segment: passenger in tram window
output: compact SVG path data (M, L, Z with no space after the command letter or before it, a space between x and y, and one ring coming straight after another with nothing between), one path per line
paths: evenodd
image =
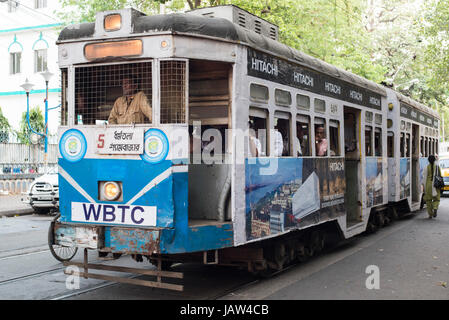
M281 129L279 123L279 119L275 118L275 122L274 139L274 145L273 156L276 157L281 157L283 154L284 146L282 133L280 131Z
M252 119L248 121L249 127L249 152L251 157L257 157L261 156L262 150L262 146L260 140L257 138L256 133L256 128L255 123L253 119Z
M315 127L315 133L316 151L316 155L319 156L326 156L327 154L327 149L328 145L327 140L325 137L325 131L324 126L320 125L319 125Z
M151 124L152 121L152 108L144 92L142 91L138 91L138 82L133 76L125 76L122 81L123 96L118 98L115 102L108 119L108 124L132 124L143 123L146 116L149 120Z
M424 201L426 201L427 208L427 212L429 217L429 219L437 217L437 211L439 206L440 200L440 189L436 189L433 185L435 175L438 174L441 176L441 170L438 164L434 155L430 155L428 158L429 163L423 171L423 177L424 197Z
M304 137L304 133L302 127L303 126L299 123L297 123L297 136L295 141L296 141L297 156L303 156L303 151Z

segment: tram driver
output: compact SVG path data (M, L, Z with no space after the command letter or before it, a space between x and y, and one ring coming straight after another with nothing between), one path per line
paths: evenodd
M108 124L131 124L144 123L145 117L148 118L150 123L152 122L152 108L144 92L142 91L138 91L138 84L136 79L131 76L125 76L122 81L123 96L118 98L114 103L114 104L108 119Z

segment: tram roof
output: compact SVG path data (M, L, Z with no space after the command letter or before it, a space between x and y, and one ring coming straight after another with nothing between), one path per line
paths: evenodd
M371 81L336 67L318 59L305 54L286 45L252 31L246 29L223 18L212 18L189 14L177 14L156 15L148 16L135 16L133 23L133 30L132 34L144 34L154 32L171 32L174 34L185 34L212 37L245 44L251 47L269 52L279 56L293 61L305 67L366 88L385 96L386 92L385 88ZM57 43L67 42L81 40L94 40L95 28L95 23L84 23L79 25L69 26L63 29L60 34Z

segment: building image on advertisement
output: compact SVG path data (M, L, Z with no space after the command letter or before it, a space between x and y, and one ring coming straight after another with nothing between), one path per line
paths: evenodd
M56 17L55 11L60 9L60 3L56 0L0 0L0 59L0 106L3 114L8 120L13 130L19 130L22 113L27 110L26 94L21 86L27 79L34 85L30 93L30 108L39 107L43 116L45 111L45 104L46 86L45 81L41 73L47 70L53 74L48 83L49 94L48 99L48 108L54 108L48 112L48 129L50 135L56 134L60 116L60 108L56 108L60 104L60 74L57 61L58 53L56 43L58 33L62 25Z

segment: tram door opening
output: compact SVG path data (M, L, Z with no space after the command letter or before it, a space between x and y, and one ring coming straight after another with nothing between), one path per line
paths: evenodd
M361 222L361 209L360 192L359 194L360 187L359 183L360 153L361 153L359 145L360 137L359 138L360 118L360 110L344 106L344 113L345 155L345 172L346 184L345 203L347 218L347 227Z
M189 129L191 141L189 172L189 187L188 191L189 205L189 223L200 220L209 220L212 224L215 220L221 222L231 219L231 192L230 188L231 170L229 163L231 146L227 134L227 129L231 129L232 65L228 63L198 60L189 60Z
M420 191L419 176L419 126L414 124L412 126L412 142L411 140L412 146L411 148L412 152L412 165L411 169L412 197L412 202L419 202L420 200L419 195Z

